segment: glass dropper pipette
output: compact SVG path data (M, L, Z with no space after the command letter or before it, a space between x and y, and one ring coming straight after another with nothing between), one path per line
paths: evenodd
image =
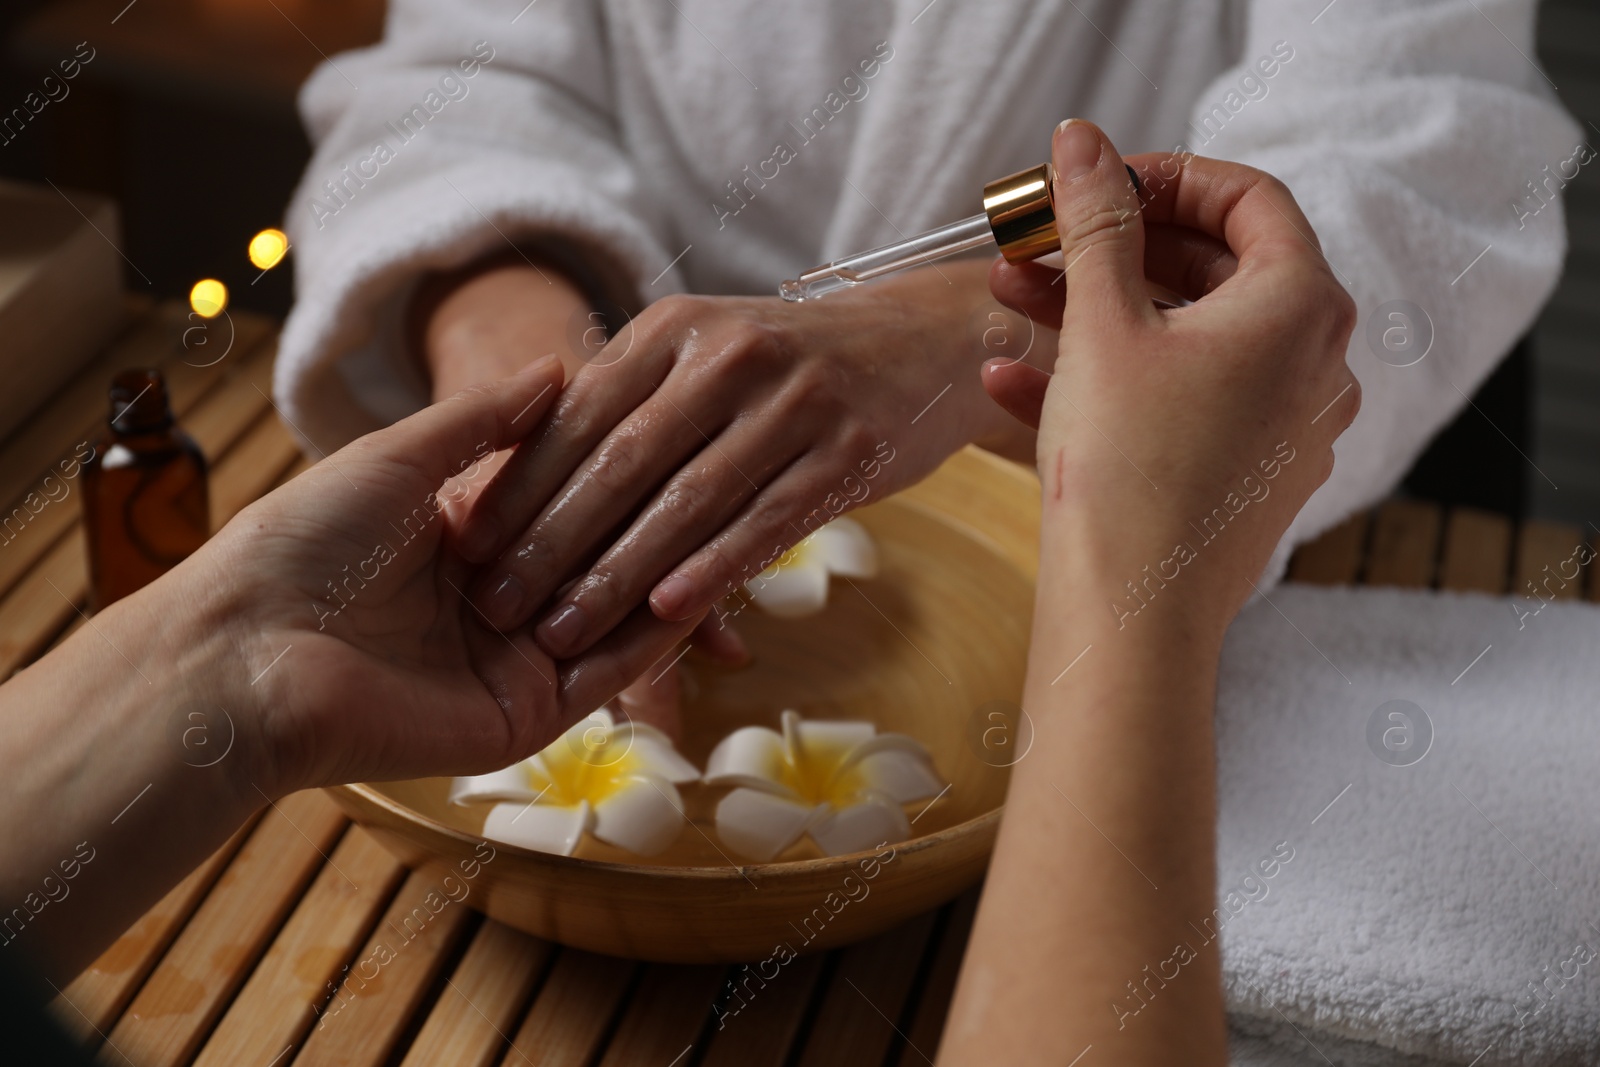
M987 215L980 214L935 229L899 242L849 256L806 271L797 278L784 281L779 285L779 294L787 301L796 302L816 298L889 274L971 250L995 245L995 239Z
M988 183L983 190L983 213L937 228L899 242L851 255L811 269L779 285L779 295L791 302L815 299L886 275L979 248L994 247L1011 263L1029 261L1060 249L1052 198L1052 167L1046 163ZM1178 307L1190 302L1174 294L1162 291L1153 294L1154 303L1162 307ZM1128 168L1137 190L1138 182L1133 170Z

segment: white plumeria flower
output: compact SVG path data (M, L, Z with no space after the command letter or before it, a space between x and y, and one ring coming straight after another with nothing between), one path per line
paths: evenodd
M710 755L704 780L707 784L739 786L720 801L715 816L718 834L731 849L756 862L771 861L806 834L827 855L839 855L906 840L912 832L902 805L940 794L944 787L925 748L911 737L894 733L879 734L869 722L805 721L792 709L782 712L782 734L764 727L744 727L727 736Z
M451 803L498 802L488 815L483 830L484 837L535 850L571 856L584 833L643 856L659 853L675 840L684 824L683 805L675 783L697 780L700 772L675 750L669 737L654 727L639 722L616 723L608 708L601 708L582 720L544 750L499 772L454 779L450 794Z
M752 600L766 612L779 617L798 617L820 612L827 603L830 575L837 574L852 578L871 579L878 573L878 558L875 544L863 525L849 518L839 518L820 528L783 554L776 563L746 584Z

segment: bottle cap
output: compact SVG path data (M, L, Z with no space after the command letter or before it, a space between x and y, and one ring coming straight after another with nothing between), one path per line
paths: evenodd
M1024 262L1060 249L1060 245L1052 196L1053 170L1048 162L988 183L984 189L983 205L999 249L1008 263ZM1136 171L1125 163L1125 168L1136 195L1142 196L1142 184Z
M1017 263L1031 260L1060 249L1060 243L1052 197L1053 173L1048 162L988 183L984 188L983 206L999 250L1008 262Z
M148 369L131 369L121 372L114 378L109 391L110 403L110 425L115 432L127 434L163 430L173 424L173 419L163 378L159 371Z

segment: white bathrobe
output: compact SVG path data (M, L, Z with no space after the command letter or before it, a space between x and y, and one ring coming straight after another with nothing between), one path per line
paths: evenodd
M976 212L982 183L1047 158L1051 128L1067 115L1092 118L1125 153L1180 148L1257 165L1288 183L1314 226L1330 263L1363 312L1347 357L1365 393L1359 420L1337 445L1337 468L1298 519L1279 555L1384 495L1531 323L1555 283L1564 253L1564 226L1557 190L1578 164L1580 136L1533 61L1534 0L803 0L763 4L745 0L392 0L383 43L329 59L304 87L300 104L317 152L287 214L297 273L297 302L283 333L275 387L285 417L312 446L327 451L425 404L425 381L400 341L403 310L417 279L520 241L556 240L595 293L637 307L673 292L766 293L803 268ZM1419 363L1377 358L1384 336L1417 352L1431 327L1431 346Z

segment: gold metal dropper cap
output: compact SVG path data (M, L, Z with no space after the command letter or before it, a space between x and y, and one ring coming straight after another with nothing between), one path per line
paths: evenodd
M1031 260L1059 249L1060 243L1052 197L1052 168L1048 162L988 183L984 189L983 206L999 250L1008 262L1017 263Z

